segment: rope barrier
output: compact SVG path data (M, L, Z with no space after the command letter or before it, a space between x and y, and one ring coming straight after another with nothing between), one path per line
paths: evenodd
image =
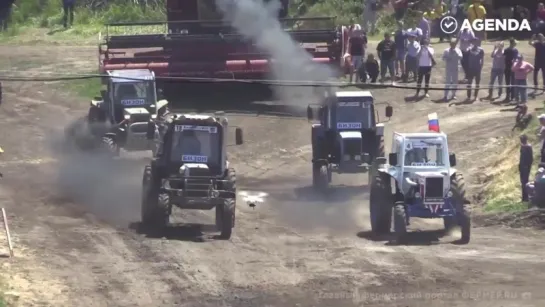
M352 83L336 81L316 81L308 80L304 81L286 80L236 79L213 78L176 77L172 76L156 76L154 80L177 81L184 83L224 83L247 84L254 84L274 86L297 87L335 87L339 88L354 87L362 89L377 89L392 88L414 90L420 88L415 84L397 83L393 84L389 83ZM0 81L11 82L54 82L106 78L117 78L126 80L141 81L147 81L143 78L127 77L114 77L104 74L49 74L49 76L36 76L28 77L4 75L0 75ZM491 86L487 84L476 86L475 85L461 84L454 86L450 86L446 84L430 84L427 91L435 91L454 90L461 91L471 89L471 90L480 89L478 90L517 88L522 88L544 91L543 87L512 85L497 85ZM424 85L419 89L424 90Z

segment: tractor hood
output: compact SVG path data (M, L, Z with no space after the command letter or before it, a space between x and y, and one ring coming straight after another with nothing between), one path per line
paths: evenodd
M193 176L196 174L194 173L202 174L203 172L207 172L209 171L209 167L205 164L199 163L186 163L181 166L179 170L179 173L184 176Z
M345 139L362 139L362 133L359 131L341 131L340 133L339 131L340 138L344 140Z

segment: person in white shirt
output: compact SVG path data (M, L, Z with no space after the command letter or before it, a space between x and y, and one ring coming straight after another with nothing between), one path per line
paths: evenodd
M413 77L416 82L418 73L418 64L417 57L420 51L421 47L414 34L408 35L407 52L405 63L405 72L406 72L405 76L407 80L403 80L407 83L409 74L412 74L412 79Z
M415 97L419 97L420 90L421 90L422 82L425 78L425 97L429 97L428 93L432 67L436 64L434 57L434 49L429 45L429 41L427 39L423 39L421 49L417 57L418 63L418 68L417 89Z
M445 70L445 86L444 101L447 101L451 99L456 99L456 90L458 83L459 65L462 58L463 57L462 52L457 46L456 40L451 40L449 48L445 49L442 58L446 65ZM448 95L450 90L452 91L452 95L449 99Z
M419 43L421 41L423 34L423 30L417 27L413 27L415 28L410 28L406 31L407 35L416 37L416 39Z

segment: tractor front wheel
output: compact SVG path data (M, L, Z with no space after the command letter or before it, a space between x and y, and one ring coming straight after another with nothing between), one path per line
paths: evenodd
M402 202L397 202L394 207L394 229L397 243L402 244L406 242L407 236L407 220L405 204Z
M315 189L321 190L325 192L329 187L330 177L330 169L328 164L318 163L314 163L313 166L313 185Z
M231 238L233 227L234 229L235 213L235 199L226 199L223 204L216 207L216 226L220 231L220 239L227 240Z
M455 173L451 178L451 190L453 194L453 198L455 203L456 217L456 222L461 229L461 238L460 243L465 244L469 243L470 239L471 231L471 226L470 205L466 198L465 181L461 173Z
M371 228L373 233L382 234L386 234L390 232L391 224L393 199L389 180L387 180L386 175L381 175L379 172L371 182L370 199L370 210Z
M169 217L164 207L160 206L160 203L165 201L164 197L160 197L159 192L159 182L154 173L152 167L149 165L145 167L142 186L143 185L141 209L141 221L144 226L156 229L161 229L168 225Z
M120 147L112 136L104 136L102 139L103 147L108 154L112 156L116 157L120 155Z

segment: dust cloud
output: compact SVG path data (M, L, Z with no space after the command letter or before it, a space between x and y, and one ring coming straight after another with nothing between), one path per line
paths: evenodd
M308 53L284 31L283 26L277 18L281 3L277 0L268 1L266 5L262 0L216 0L217 7L221 10L225 19L238 33L254 43L257 48L266 53L272 58L270 79L275 80L306 81L324 82L330 80L334 75L332 70L324 65L318 65L312 61L312 56ZM273 86L277 98L287 103L303 103L318 102L320 92L311 87L305 87Z
M124 227L133 222L139 221L140 211L142 174L145 163L144 159L132 159L124 157L120 159L116 159L92 152L83 152L75 148L71 138L59 135L54 138L54 153L59 161L57 171L56 185L59 193L87 211L93 214L103 221L116 226ZM70 124L69 127L81 127L83 121L79 120Z

